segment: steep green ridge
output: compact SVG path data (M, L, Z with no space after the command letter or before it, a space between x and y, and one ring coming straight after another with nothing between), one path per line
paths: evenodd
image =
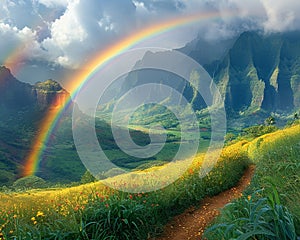
M69 98L69 94L56 82L52 80L47 80L44 82L38 82L34 85L26 84L17 80L10 72L8 68L2 67L0 69L0 143L0 185L9 185L22 175L25 162L35 138L39 132L39 128L48 111L61 105ZM55 130L52 132L44 152L40 160L37 175L48 181L55 182L67 183L79 180L86 170L78 156L73 139L72 130L72 111L75 104L71 103L62 113ZM143 165L152 166L150 165L159 163L155 160L168 161L172 154L162 154L157 157L145 159L134 158L126 154L121 152L114 140L110 125L100 119L96 119L95 124L96 133L101 146L106 152L109 159L118 166L128 169L143 168ZM149 143L149 136L141 131L129 130L134 141L139 145L145 145ZM166 150L170 152L177 148L177 145L170 143ZM128 131L121 128L120 131ZM173 141L177 139L173 137Z
M217 84L221 93L225 100L225 105L229 123L236 123L243 119L243 125L251 125L263 122L266 117L273 113L283 113L290 114L300 108L300 32L281 33L265 35L255 32L245 32L240 35L234 43L225 45L230 48L222 54L223 58L219 60L204 66ZM37 133L38 127L51 103L58 105L70 96L57 82L50 80L32 85L21 82L14 78L8 69L0 66L0 176L0 182L11 182L21 174L25 159ZM102 121L104 119L108 119L115 102L129 90L146 83L164 83L183 95L191 105L200 119L200 127L208 130L205 139L209 141L209 130L210 118L203 99L193 87L183 79L174 74L159 70L149 69L141 71L132 71L121 80L116 82L108 93L109 98L104 106L99 107L98 115L101 120L97 120L96 125L99 140L104 148L112 158L113 162L124 168L134 168L149 161L161 160L159 155L152 159L147 159L143 162L120 153L118 147L115 143L109 125ZM56 133L52 134L49 145L41 162L39 175L47 179L54 179L58 181L77 181L85 170L77 155L72 138L71 114L72 104L61 119ZM148 104L138 109L130 119L131 126L140 125L151 125L158 123L172 131L181 130L178 121L170 109L163 107L165 103L174 102L174 92L170 92L168 96L164 97L159 104ZM153 61L157 57L168 59L168 52L162 52L154 53L148 52L141 61L135 64L141 66L148 61ZM146 145L149 140L147 134L135 130L132 134L139 145ZM141 94L145 99L152 94L160 98L163 92L159 87L155 87L147 92ZM189 45L189 54L197 60L197 55L203 54L197 46L194 50ZM195 84L200 84L201 78L197 72L193 72L189 80ZM185 113L182 99L178 99L176 105L180 113ZM170 135L170 151L177 148L175 137ZM128 113L124 109L124 118Z
M120 93L118 96L121 96L129 90L134 88L134 87L149 83L163 84L169 86L180 93L185 97L187 101L191 103L194 109L198 110L207 107L203 99L192 86L179 76L173 73L165 71L154 69L142 69L144 70L130 72L124 81L123 81ZM170 61L172 57L169 52L156 52L158 53L147 52L141 61L135 65L141 67L148 62L150 63L155 62L158 58L162 61ZM158 85L152 89L148 89L148 92L144 94L146 100L151 94L158 97L164 94L163 90L161 90ZM178 106L184 105L182 99L178 99L177 101L173 91L161 102L173 102L178 104ZM195 72L192 77L191 81L195 84L199 84L199 77Z
M0 185L9 185L17 178L22 176L22 172L25 162L35 138L37 136L40 124L43 120L50 106L57 106L70 96L56 81L49 80L32 85L21 82L16 79L6 67L0 67L0 92L1 96L0 105L0 173ZM41 162L39 175L46 179L74 181L80 177L78 175L83 173L84 169L74 149L72 151L68 151L72 143L71 123L68 119L72 109L72 103L69 108L64 111L59 124L60 126L57 132L51 138L46 153ZM59 141L58 145L54 144Z
M221 92L225 99L226 108L228 113L234 114L244 112L249 114L261 109L272 112L292 111L300 107L299 95L300 53L300 32L295 32L280 34L273 34L265 36L255 32L244 32L238 39L225 57L211 74L214 76L214 80L217 82Z
M256 32L244 32L238 37L234 43L227 42L224 46L230 48L223 50L223 57L216 61L208 63L203 66L209 73L217 85L225 101L225 106L228 119L236 119L248 117L248 120L243 121L253 120L253 114L255 114L255 121L250 122L253 124L262 123L264 118L273 113L280 113L290 114L297 111L300 107L300 32L274 33L266 35ZM125 80L119 83L121 84L118 97L123 95L129 90L137 86L147 83L163 83L173 88L182 94L191 104L195 111L200 111L206 107L205 103L199 93L186 81L171 73L150 69L152 70L134 71L130 72ZM188 44L187 47L179 50L184 52L200 63L205 62L202 55L208 54L206 50L198 47L194 41L193 44ZM154 61L155 58L166 59L169 53L165 52L154 53L148 52L141 61L136 64L140 66L148 62ZM189 80L199 85L200 78L194 72ZM152 89L144 95L151 94L159 94L159 89ZM162 105L174 96L171 95L162 101ZM137 118L136 122L142 122L143 118ZM149 108L147 108L147 115L149 115ZM153 109L153 116L156 110L157 109ZM143 116L142 111L138 115ZM180 101L177 106L181 106ZM110 107L112 110L113 103ZM191 49L193 45L195 49Z
M167 108L163 110L162 106L176 107L177 112L184 114L187 107L184 101L187 101L196 111L207 108L207 106L202 97L191 84L179 76L173 73L156 69L144 69L140 70L134 70L122 79L118 79L119 89L108 104L99 105L98 114L99 117L110 121L110 113L112 110L116 101L137 87L150 83L156 84L147 88L144 93L136 93L136 96L141 96L142 100L140 104L148 102L152 99L156 100L159 104L152 104L139 108L133 116L127 115L128 109L124 108L124 117L131 117L131 124L135 125L139 124L144 125L152 125L149 123L159 123L167 128L174 127L178 125L177 121ZM147 52L141 61L137 62L135 67L141 68L148 63L152 63L158 59L163 62L172 59L170 52ZM196 85L200 85L200 75L196 72L192 72L190 82ZM173 90L166 93L165 88L161 88L161 84L169 87ZM166 124L166 119L169 119L170 124ZM132 101L137 101L137 99L133 99Z

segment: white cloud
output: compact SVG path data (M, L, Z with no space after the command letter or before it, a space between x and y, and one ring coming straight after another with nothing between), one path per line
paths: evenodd
M4 23L0 23L0 34L1 38L0 47L1 54L0 57L2 62L12 61L13 59L16 61L21 61L25 59L32 59L38 57L41 53L40 54L39 44L36 40L36 32L31 30L27 26L20 30L16 27L12 27L9 25Z
M262 3L264 7L267 14L267 21L264 22L263 25L266 31L282 31L298 29L300 28L300 15L299 17L300 9L300 3L299 1L289 0L281 1L277 1L264 0Z
M245 25L245 21L247 23L251 22L257 28L263 29L267 32L279 32L284 31L295 30L300 29L300 18L299 14L300 10L300 2L297 0L284 0L286 1L278 0L222 0L223 6L235 6L238 11L238 14L240 25Z
M83 41L87 38L87 34L80 21L76 13L78 5L76 2L71 5L69 5L64 15L59 18L53 22L50 28L50 37L47 38L41 43L42 47L46 50L49 55L49 59L56 63L60 64L63 66L76 66L76 59L80 58L80 51L77 50L83 49ZM77 57L75 53L79 54Z
M62 6L67 7L69 3L69 1L67 0L35 0L49 8L53 8L58 6Z
M18 1L2 0L0 7L0 51L2 56L1 61L5 60L3 56L7 55L23 43L23 50L19 53L24 56L24 60L40 59L69 68L75 68L84 64L90 56L106 48L113 43L151 24L160 22L169 17L178 17L195 13L210 11L216 11L220 13L221 17L185 26L163 34L143 42L140 46L151 46L176 48L193 39L198 34L208 40L231 37L244 30L263 29L267 32L300 29L300 2L296 0L205 0L91 0L28 0ZM226 10L236 12L229 17L221 14Z
M95 0L91 0L87 1L73 1L69 3L64 15L63 15L52 23L50 29L50 36L42 42L42 46L50 54L49 58L55 62L61 64L65 67L75 68L83 64L88 57L96 52L104 49L110 44L118 39L119 39L130 31L135 29L135 17L134 19L135 8L132 2L128 1L123 1L120 5L120 1L113 0L107 2Z

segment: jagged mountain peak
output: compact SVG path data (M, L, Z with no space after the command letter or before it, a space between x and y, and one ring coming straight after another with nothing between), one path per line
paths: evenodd
M15 83L19 81L12 75L12 74L9 68L8 68L4 66L0 66L0 85L1 83L0 87L1 89L1 84L3 88L3 84Z
M4 66L0 66L1 77L2 75L1 79L5 79L4 78L3 76L7 75L11 75L11 72L9 68L8 70L8 68Z
M219 85L225 100L227 111L233 113L242 112L246 112L250 113L261 109L272 112L283 111L291 111L300 107L300 98L299 94L300 80L299 76L300 72L300 32L296 32L265 34L254 32L243 32L213 73L214 79Z
M229 117L231 116L235 118L239 115L250 115L255 112L259 111L268 112L291 112L300 108L300 31L284 33L279 33L265 34L261 32L248 31L240 34L232 44L225 52L224 56L210 64L204 65L204 67L209 73L218 87L225 101L225 107ZM119 91L114 91L118 97L128 90L140 84L156 81L157 82L163 81L183 94L192 104L196 110L200 110L205 107L202 98L181 80L170 74L163 72L150 70L147 72L134 72L128 75L128 76L121 86ZM181 50L200 63L204 52L197 44L200 40L196 40L186 48ZM141 61L136 64L142 65L154 56L163 58L167 56L169 52L162 52L158 53L147 53ZM212 45L217 43L209 43Z
M38 82L33 86L37 89L39 89L50 92L57 92L63 90L64 90L60 84L58 82L51 79L49 79L43 82Z
M203 65L206 64L211 64L211 63L224 57L228 51L232 46L236 40L236 37L234 37L223 39L206 40L202 36L198 36L197 38L188 43L183 47L177 50L191 57L198 62Z
M13 113L15 111L32 109L36 108L40 110L43 110L53 105L57 107L59 105L63 104L65 100L69 97L69 93L57 82L53 80L49 79L43 82L38 82L34 85L30 85L29 83L25 83L18 80L14 77L9 69L4 66L0 66L0 90L1 94L0 103L1 108Z

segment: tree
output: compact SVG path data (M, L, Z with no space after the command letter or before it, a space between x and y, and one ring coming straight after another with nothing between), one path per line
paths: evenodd
M274 125L276 122L274 117L273 116L269 116L265 121L265 124L269 126L272 125Z
M94 182L96 181L96 178L90 173L91 172L87 170L83 175L81 178L81 183L84 184Z
M13 188L17 190L32 189L41 188L45 188L47 185L45 180L39 177L35 176L26 176L28 177L24 177L17 180L13 183Z

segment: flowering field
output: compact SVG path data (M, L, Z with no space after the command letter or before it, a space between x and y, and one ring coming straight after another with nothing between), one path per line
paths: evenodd
M205 178L199 179L199 169L204 156L200 154L196 157L191 167L176 181L163 189L147 193L142 193L131 194L111 189L99 182L63 189L32 190L25 192L4 193L0 194L1 207L0 212L0 239L146 239L150 236L154 236L162 232L162 227L170 217L181 212L190 205L197 202L208 195L214 195L235 185L245 170L249 163L246 153L240 149L242 144L238 144L225 148L219 161L212 171ZM172 168L177 169L175 164Z
M217 164L209 174L203 178L199 178L199 170L204 156L200 154L196 157L191 167L176 181L163 189L147 193L138 193L132 194L111 189L100 182L92 183L70 188L39 190L32 190L25 192L1 193L0 198L1 205L0 214L0 239L141 239L145 239L159 234L162 230L163 225L173 216L181 212L189 206L198 202L206 196L216 194L235 185L249 164L249 156L257 165L257 172L254 181L256 185L263 186L270 170L270 166L276 166L276 173L281 179L276 185L282 186L283 190L290 192L289 188L293 189L294 194L285 198L288 205L293 207L293 199L299 197L299 191L295 191L298 186L295 182L299 184L299 174L293 170L295 166L299 166L299 162L288 162L289 153L278 148L278 144L284 146L288 145L290 149L290 154L296 154L292 148L299 139L300 126L290 128L262 136L250 142L242 141L224 148L220 159ZM279 162L270 164L276 156ZM299 215L299 207L294 207L295 212ZM290 179L292 171L294 178ZM146 170L151 172L155 168ZM177 169L175 162L173 168ZM284 178L289 176L289 180Z
M244 196L225 207L223 212L214 225L209 228L206 233L206 237L213 240L226 239L259 239L257 240L272 239L278 240L285 239L289 239L294 240L299 239L300 231L300 163L299 159L300 153L300 124L295 126L272 133L264 135L244 145L244 149L247 149L248 155L252 161L256 164L256 170L249 189L245 191Z

